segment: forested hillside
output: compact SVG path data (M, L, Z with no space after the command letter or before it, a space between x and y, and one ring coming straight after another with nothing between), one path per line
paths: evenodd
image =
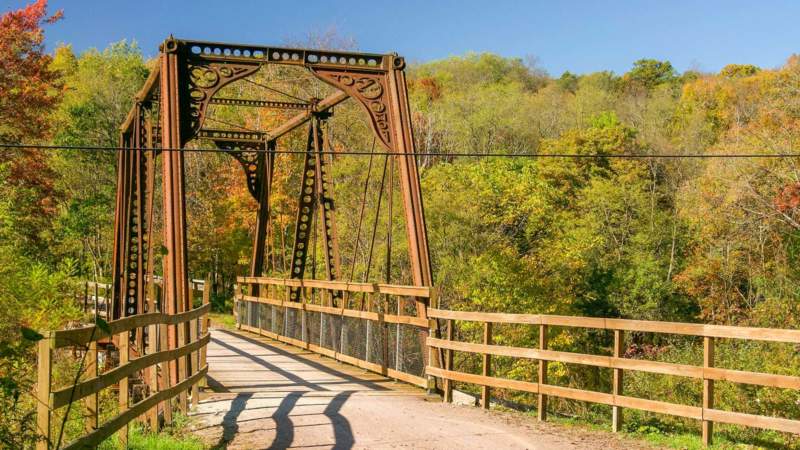
M800 58L788 55L784 66L772 69L732 63L717 73L677 72L668 61L640 59L625 73L548 74L525 61L482 52L413 65L409 71L414 131L418 148L435 279L444 306L455 309L597 316L790 328L799 328L800 172L796 158L753 158L800 150ZM3 414L0 420L0 439L11 444L30 435L30 402L19 398L31 386L33 353L19 330L56 328L83 318L73 298L82 279L107 281L110 275L116 158L115 152L2 149L0 155L0 379ZM45 53L41 28L49 20L41 1L21 12L3 15L0 31L0 142L9 143L96 146L117 146L119 127L152 66L135 43L122 42L77 54L67 45ZM195 275L214 274L217 304L222 308L235 278L248 268L255 210L238 163L224 154L187 154L190 271ZM357 210L366 187L368 207L375 208L382 158L335 157L335 173L343 243L343 267L359 281L372 269L372 279L403 282L402 261L388 271L380 255L367 267L368 234L374 212L359 226ZM291 212L299 168L277 172L272 262L275 273L282 273L295 222ZM800 372L800 358L794 349L774 346L722 347L719 360L730 365L796 375ZM368 151L374 144L355 104L338 108L331 123L333 148ZM798 393L720 385L734 399L748 398L747 409L764 414L800 412ZM695 340L663 341L634 335L627 355L676 361L692 359ZM644 377L630 379L632 395L675 396L697 401L698 385L678 379L665 384ZM386 252L387 226L394 232L394 255L404 254L401 202L395 188L394 217L376 216L375 256ZM608 348L610 336L575 333L553 340L556 349ZM553 364L553 380L605 386L607 375ZM265 130L280 118L266 113L233 117L220 107L215 118ZM498 331L497 341L522 346L535 340L535 331L511 328ZM508 364L498 361L498 372L521 379L535 377L535 362ZM264 93L254 86L240 85L232 91L248 99ZM566 402L559 408L568 413L592 414L593 410ZM283 148L302 149L303 132L280 144ZM679 155L748 155L740 158L675 158ZM316 88L300 86L293 94L322 97ZM263 75L277 84L295 75L273 72ZM664 155L656 158L615 158L622 155ZM651 422L644 418L630 421L636 426ZM368 164L374 178L363 178Z

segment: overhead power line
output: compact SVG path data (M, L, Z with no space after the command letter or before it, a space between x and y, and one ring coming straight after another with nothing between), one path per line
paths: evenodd
M734 158L738 159L747 158L789 158L800 157L800 152L722 154L718 153L648 154L623 153L617 154L597 154L547 153L521 153L453 152L400 152L378 151L329 150L318 152L324 154L363 156L378 156L389 155L404 156L455 157L489 158L493 157L510 158L575 158L582 159L603 158L626 159L679 159L684 158L707 159ZM112 152L138 150L169 152L176 151L199 153L231 153L231 150L216 148L149 148L97 146L62 145L16 144L0 144L0 149L20 149L58 151ZM279 150L253 149L249 148L245 151L252 153L305 154L306 150Z

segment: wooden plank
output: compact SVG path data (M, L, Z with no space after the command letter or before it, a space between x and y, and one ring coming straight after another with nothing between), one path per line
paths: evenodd
M703 418L709 421L753 427L772 430L800 435L800 421L788 419L756 415L712 409L703 408Z
M453 384L451 379L445 379L444 386L444 402L451 403L452 399ZM448 318L446 328L446 341L441 341L450 344L453 344L454 330L454 320ZM445 360L444 369L450 371L453 369L453 353L452 348L448 348L445 353Z
M197 342L199 330L199 320L193 320L189 322L190 332L189 345ZM190 354L190 377L199 367L199 349L193 349ZM199 383L192 384L191 393L191 405L194 410L199 404ZM201 316L200 320L202 320Z
M120 414L125 414L129 407L129 381L128 376L123 376L119 382L119 389L118 393L119 407ZM119 366L123 367L128 364L129 358L129 331L124 331L118 335L119 349ZM129 419L119 430L118 440L121 448L126 449L128 442L128 428L127 423L140 414L136 414Z
M414 286L398 285L375 283L359 283L340 281L317 280L303 279L290 279L263 277L237 277L239 283L294 287L301 288L311 288L351 292L356 293L371 293L426 298L430 298L432 289L431 287L423 286Z
M800 377L786 375L768 374L719 368L702 368L704 378L714 380L727 381L731 382L789 389L793 389L800 390Z
M75 401L98 392L115 384L121 380L145 368L158 363L169 361L188 354L207 345L210 340L210 336L207 332L200 340L179 348L152 353L120 365L99 376L88 379L73 386L68 386L52 392L49 399L51 407L55 409L66 405L71 399Z
M540 383L539 388L542 395L559 397L574 400L610 405L614 405L614 396L611 394L593 391L582 390L578 389L544 384Z
M140 314L109 322L110 331L109 335L95 325L73 329L61 330L52 332L52 349L75 345L84 345L91 340L95 341L137 328L164 323L174 325L195 319L207 313L210 309L210 305L204 305L192 310L178 314L152 313Z
M488 385L495 388L511 389L535 393L544 393L549 396L629 408L701 420L702 412L700 407L690 406L625 396L617 396L613 394L549 385L497 378L451 371L428 366L426 370L430 375L462 382L480 385Z
M48 337L39 341L38 347L37 364L37 384L36 388L37 404L37 430L41 439L36 442L36 450L48 450L51 446L51 410L49 406L49 401L52 378L52 355L51 344Z
M547 416L547 399L546 392L541 389L547 386L548 380L547 374L548 368L547 361L543 359L539 359L538 366L538 382L540 389L537 398L537 417L539 421L545 421ZM548 340L548 326L545 324L539 324L539 348L542 352L546 351Z
M704 413L708 409L714 408L714 381L710 379L703 379L703 395L702 404ZM710 337L704 337L704 347L703 368L709 368L714 366L714 338ZM713 438L713 422L703 414L702 421L702 440L705 446L711 445Z
M85 428L87 432L91 432L97 429L99 424L99 397L96 391L87 397L85 402L86 408L86 424ZM90 379L98 377L98 361L97 342L90 342L86 356L87 365L86 370L87 375ZM48 399L51 406L54 405L54 399L51 397L56 393L52 393Z
M205 280L204 286L208 286L210 288L204 290L202 300L203 305L210 305L211 281L210 273ZM210 321L208 314L204 314L201 319L201 326L200 335L205 336L208 332ZM207 346L203 345L200 350L200 358L199 367L203 367L206 365L207 357ZM207 378L203 377L200 383L200 387L206 387L207 383ZM235 310L235 304L234 306L234 312Z
M498 313L477 312L465 311L457 311L428 308L427 313L429 318L474 321L497 323L530 324L541 324L541 315L535 314L520 314Z
M485 377L491 377L491 355L487 354L482 354L482 375ZM484 385L481 391L481 404L484 409L489 409L490 405L490 386ZM488 345L492 344L492 322L484 322L483 344Z
M614 399L614 404L623 407L683 417L700 420L702 417L702 408L698 407L664 402L625 396L616 396Z
M439 348L475 353L531 359L567 363L589 365L600 367L640 371L653 373L673 375L701 379L703 375L703 368L695 366L671 363L606 356L582 354L577 353L494 345L449 341L433 338L427 339L427 345Z
M622 395L623 391L623 371L619 368L613 369L612 392L615 398ZM613 357L618 359L623 357L624 332L620 330L614 330L614 334ZM612 407L612 432L620 432L622 424L622 408L617 405L615 400L615 406Z
M539 393L539 387L538 383L534 383L522 381L499 378L488 376L478 375L442 369L431 366L426 366L426 374L444 379L448 379L456 381L503 389L508 389L526 392L535 393Z
M597 328L602 329L606 328L606 323L604 318L581 317L575 316L545 315L541 315L542 324L554 326L579 327L588 328Z
M404 324L416 326L422 328L428 328L428 322L426 319L415 316L402 316L373 312L350 309L343 309L339 307L328 306L277 299L273 298L238 295L237 300L241 301L258 303L304 311L308 311L338 316L350 317L379 322L398 324Z
M182 356L177 358L177 381L178 383L189 378L187 363L187 356ZM184 347L187 343L187 330L185 324L177 324L177 348ZM188 413L188 399L187 390L185 389L178 393L178 406L180 411L184 415Z
M169 389L171 385L170 366L170 362L173 358L162 362L160 373L161 384L159 392ZM169 351L168 338L168 325L164 324L159 324L159 351ZM163 410L164 423L168 425L172 423L172 406L171 397L163 402L162 410Z
M566 326L626 331L647 332L669 334L692 335L702 337L710 337L736 339L745 339L776 342L800 343L800 330L745 327L669 322L606 318L548 315L453 311L430 308L427 315L432 318L504 323L527 324L546 324L554 326Z
M192 376L170 388L149 396L132 406L125 412L118 415L104 423L94 432L86 435L72 442L65 447L64 450L72 450L83 449L99 445L104 440L131 421L159 402L166 401L176 396L179 392L187 390L189 387L207 373L208 367L206 366Z

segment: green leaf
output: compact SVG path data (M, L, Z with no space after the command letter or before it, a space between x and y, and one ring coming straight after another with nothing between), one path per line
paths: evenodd
M36 342L44 338L44 336L36 331L32 329L25 327L21 327L21 332L23 339L33 342Z
M169 252L166 246L162 245L159 250L159 254L163 256L166 256Z
M98 317L95 322L96 327L102 331L106 334L110 335L112 334L111 329L111 328L108 322L103 319Z

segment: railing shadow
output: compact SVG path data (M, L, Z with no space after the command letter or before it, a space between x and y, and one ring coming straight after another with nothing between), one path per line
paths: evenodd
M271 387L283 388L292 387L302 387L311 392L336 392L329 387L341 384L354 384L370 391L387 391L391 389L378 382L363 379L343 372L272 345L243 335L222 330L214 330L215 334L226 334L268 351L288 358L292 364L301 364L338 379L332 381L318 382L308 380L272 362L249 353L216 337L211 339L212 343L224 349L249 360L266 369L287 379L290 383L273 385L265 384L256 384L240 386L225 386L217 380L209 384L216 390L228 392L232 389L238 390L250 388ZM356 442L350 422L341 412L346 402L357 390L350 389L337 392L327 403L324 410L321 414L328 418L333 429L334 441L332 449L343 450L352 448ZM280 449L291 447L296 438L296 428L292 420L292 412L306 392L300 391L292 391L285 394L271 417L275 424L275 436L273 442L263 448ZM235 436L238 431L238 418L246 408L247 401L252 398L255 391L237 394L223 420L223 434L216 448L224 448Z

